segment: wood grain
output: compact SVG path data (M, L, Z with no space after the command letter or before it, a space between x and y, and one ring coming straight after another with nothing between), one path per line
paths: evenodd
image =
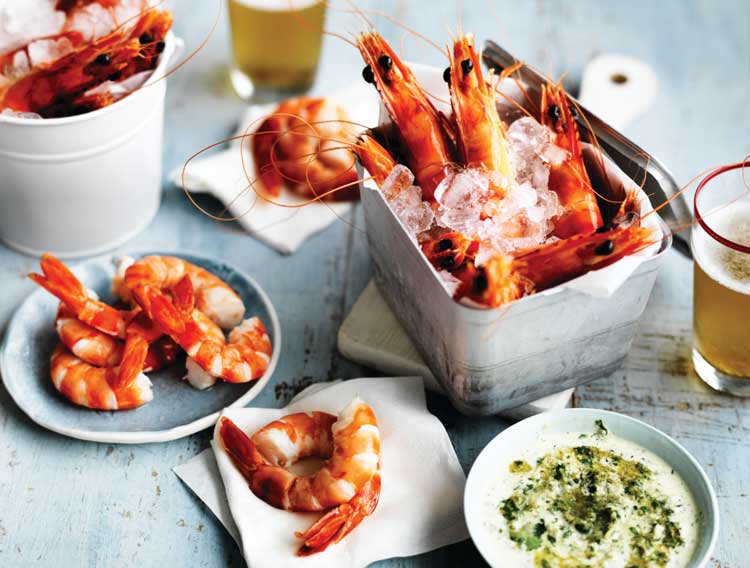
M747 134L750 123L750 44L747 39L750 4L741 0L597 2L589 1L391 1L358 2L360 6L381 9L443 45L458 22L481 40L491 37L552 76L567 72L566 83L573 86L586 60L599 51L621 52L643 58L657 71L661 87L653 110L626 129L626 134L663 160L683 183L708 166L739 159L748 153ZM208 431L164 445L114 446L77 442L40 429L23 415L0 386L0 563L4 566L240 566L245 565L232 539L169 469L208 447ZM750 495L750 403L711 392L696 380L690 366L692 270L688 262L672 252L661 274L625 368L617 375L577 390L577 405L614 409L643 419L677 437L706 468L719 494L723 527L712 567L743 568L747 565ZM166 186L162 206L153 224L121 249L186 249L223 258L252 274L270 295L277 308L284 333L282 357L274 377L255 404L280 406L310 382L359 376L370 372L344 360L335 349L338 327L372 274L359 211L310 240L292 257L282 257L250 237L231 232L237 227L219 226L193 209L179 189ZM165 172L180 164L195 151L231 133L242 106L227 87L228 42L226 20L222 22L206 49L169 80L164 159ZM500 418L470 419L458 415L441 396L429 395L430 408L444 421L466 471L485 444L508 424ZM33 287L24 277L38 262L0 246L0 326L4 327L16 305ZM360 80L361 61L353 48L330 36L325 43L316 94ZM445 66L445 55L380 16L371 17L380 30L412 60ZM468 566L482 563L471 543L462 543L415 558L381 562L381 566ZM194 47L208 28L214 2L176 2L176 31ZM345 33L362 29L365 24L350 15L329 12L328 27ZM217 204L205 198L201 203L215 208Z

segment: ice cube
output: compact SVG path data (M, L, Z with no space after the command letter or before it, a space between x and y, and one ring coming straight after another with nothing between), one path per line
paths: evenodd
M24 45L36 38L52 36L60 32L65 24L65 13L55 10L55 0L25 0L21 2L16 0L0 0L0 54L7 53Z
M390 200L396 197L405 189L411 187L414 181L414 176L410 170L405 165L397 164L393 169L385 180L381 188L381 190L386 198L386 200Z
M10 109L5 109L0 112L0 116L5 116L23 119L40 119L42 118L39 114L31 112L20 112L14 111Z
M389 199L389 205L393 211L400 220L412 238L416 239L419 234L430 229L433 223L434 218L434 214L430 204L422 201L422 194L421 189L417 186L410 186L400 191L396 196Z
M489 187L493 174L482 169L472 168L449 173L439 185L435 192L435 198L439 205L436 216L437 222L443 227L470 235L476 234L481 221L482 210L488 199L490 192Z

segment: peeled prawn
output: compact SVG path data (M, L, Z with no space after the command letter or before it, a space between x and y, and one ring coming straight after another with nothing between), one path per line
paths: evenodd
M60 303L55 324L60 342L74 355L83 361L92 365L102 367L113 367L119 365L122 359L125 343L121 340L106 334L78 320L65 304ZM169 337L164 336L149 345L142 371L147 372L154 371L170 365L177 359L177 345Z
M185 275L181 282L172 289L172 300L158 288L146 286L135 288L136 300L147 309L154 321L182 347L193 361L211 376L221 378L229 382L241 383L256 380L262 376L268 367L272 351L269 337L261 321L256 317L246 319L230 331L228 343L223 337L207 331L195 307L195 300L189 275Z
M65 397L73 403L93 409L106 410L120 410L134 408L146 403L153 399L151 383L147 376L141 372L147 351L147 346L144 342L135 349L129 350L123 357L119 367L98 367L85 362L71 353L62 344L58 344L51 357L50 375L55 388Z
M306 540L298 554L306 555L322 551L330 544L338 542L376 508L380 492L380 436L373 410L359 398L355 398L337 417L323 412L300 413L290 415L270 423L249 437L227 417L222 418L219 427L221 443L235 465L249 483L251 491L258 497L274 507L294 511L320 511L332 509L306 532L297 536ZM302 458L315 456L326 459L322 467L316 472L306 476L296 476L285 468Z
M149 256L136 260L126 258L122 259L118 267L118 271L113 281L112 291L126 301L132 301L134 291L140 287L148 287L160 290L171 290L187 275L190 279L195 297L196 308L205 314L222 328L228 330L237 326L242 320L245 310L244 303L237 293L225 282L209 271L177 257L167 256ZM148 301L148 296L142 296L142 300Z

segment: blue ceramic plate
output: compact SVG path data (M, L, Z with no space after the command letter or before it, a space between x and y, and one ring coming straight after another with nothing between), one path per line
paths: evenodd
M49 358L57 340L54 324L58 300L42 289L36 290L21 304L11 319L0 353L0 368L4 385L16 403L33 421L46 428L64 435L85 440L113 443L134 443L161 442L180 438L209 427L215 423L221 410L229 406L244 406L258 394L271 377L279 357L281 338L277 314L268 297L252 278L224 262L191 254L177 253L183 258L212 272L228 283L242 298L246 307L246 317L258 316L266 326L273 346L273 352L268 370L258 381L242 384L231 384L219 381L212 389L197 391L180 378L185 374L184 359L165 369L148 374L153 384L154 400L138 408L122 411L97 411L73 405L54 388L49 375ZM114 301L110 288L115 267L112 259L94 259L75 266L74 271L84 284L97 292L104 301ZM146 252L130 255L137 258L150 254L176 254L172 252Z

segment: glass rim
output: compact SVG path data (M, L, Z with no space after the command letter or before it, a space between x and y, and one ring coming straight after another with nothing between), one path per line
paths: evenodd
M709 226L704 218L701 214L698 205L698 197L706 185L716 177L727 172L742 168L750 168L750 159L736 163L720 167L714 170L701 180L696 189L693 201L695 218L702 229L718 242L736 251L748 254L750 254L750 247L733 241L721 235Z

